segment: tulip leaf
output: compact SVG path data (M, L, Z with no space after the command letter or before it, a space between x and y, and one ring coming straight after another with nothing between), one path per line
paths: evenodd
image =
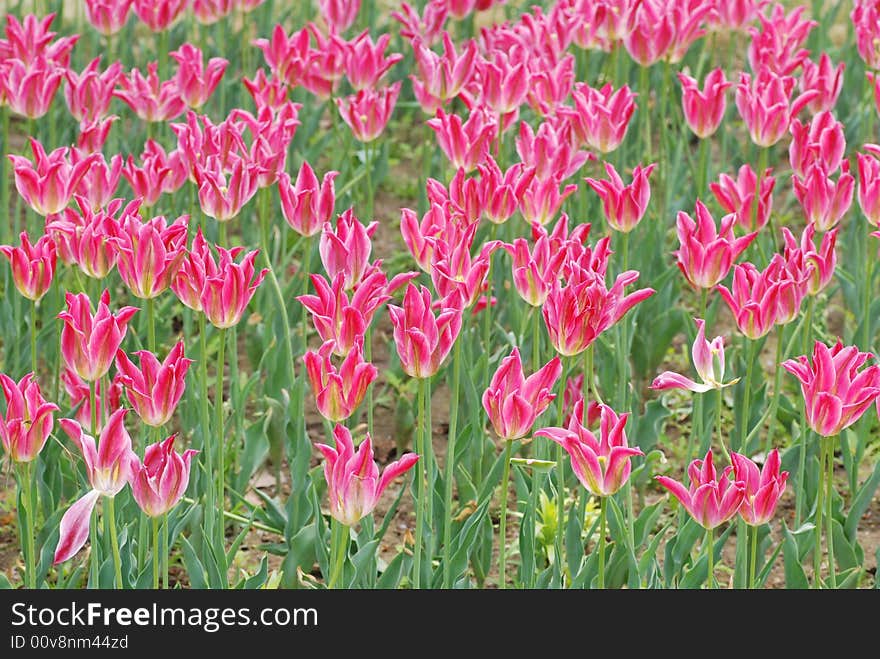
M377 548L380 543L378 538L368 542L355 553L351 558L351 563L355 568L349 588L361 582L365 577L370 578L367 572L374 563Z
M832 520L832 534L834 546L835 561L842 571L844 571L849 568L860 566L864 557L860 547L858 547L858 543L852 543L845 537L843 526L836 520Z
M282 565L282 587L286 588L295 587L297 580L297 567L308 571L316 561L316 547L319 543L316 533L316 528L314 522L305 526L292 538L288 542L288 549Z
M397 588L404 574L408 573L410 569L409 563L412 559L404 552L400 552L395 557L388 565L383 572L377 583L377 588L382 589L392 589Z
M689 516L671 541L666 544L664 563L664 577L667 587L671 587L680 578L685 562L690 560L690 553L696 541L705 535L705 529L690 517Z
M708 579L708 559L705 552L701 549L700 556L692 569L686 571L679 585L683 589L693 589L700 588ZM717 534L712 546L714 565L717 568L721 558L723 547L736 525L728 524L726 529L718 536Z
M786 588L793 589L805 589L809 588L809 584L801 563L797 541L783 521L783 548L784 568Z
M204 589L208 587L206 571L189 541L186 537L181 537L181 544L183 551L183 561L188 574L191 588L196 589Z
M454 549L451 559L452 563L451 568L451 574L454 581L466 570L469 560L469 555L475 539L479 530L480 524L487 513L490 501L487 498L467 519L459 532L453 540Z
M872 474L862 485L853 498L851 506L845 522L844 529L846 536L850 542L855 542L859 522L870 504L875 492L880 484L880 461L878 461L874 468Z
M246 590L253 590L261 588L262 586L266 584L268 577L268 558L265 554L261 560L259 570L253 575L244 580L241 585L241 589Z
M0 572L0 590L10 590L14 588L4 573Z

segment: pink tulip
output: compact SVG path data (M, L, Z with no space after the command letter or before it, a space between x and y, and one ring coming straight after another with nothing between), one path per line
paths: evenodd
M248 252L240 263L236 263L235 259L245 248L239 247L228 250L218 246L219 262L215 262L206 247L201 266L204 278L199 295L200 305L208 320L218 329L226 329L239 323L246 308L268 271L264 268L254 276L254 262L258 254L258 250ZM187 269L183 265L175 281L188 276Z
M64 77L64 69L58 67L41 56L34 64L28 66L19 59L6 59L2 76L3 96L12 112L33 120L43 117L49 110L55 95Z
M320 414L331 422L337 423L350 417L362 402L370 385L378 375L378 369L363 357L363 337L355 337L353 348L349 351L338 368L330 360L336 342L326 341L317 352L307 351L303 358L310 385Z
M177 150L167 153L162 146L153 140L148 140L140 159L142 166L136 165L133 156L129 155L128 160L122 167L122 173L137 196L142 198L142 204L144 208L150 208L155 205L162 194L172 194L182 187L188 177L188 172L180 154Z
M575 262L569 265L570 272L564 287L556 281L542 308L542 314L550 336L551 343L558 353L564 356L573 356L582 352L592 344L601 333L616 323L633 307L654 293L653 289L645 288L624 296L623 289L638 279L639 272L632 270L619 274L610 290L605 285L604 274Z
M355 91L374 88L378 86L380 81L394 65L403 59L403 55L396 53L386 56L384 52L391 38L391 34L385 33L374 43L371 38L368 31L364 31L353 41L348 44L348 56L346 62L346 76Z
M677 256L677 265L690 284L696 288L711 289L726 277L735 260L749 245L756 236L757 231L740 238L734 237L733 228L736 218L732 213L722 217L720 229L716 229L715 222L705 205L698 199L695 206L696 220L682 210L677 215L677 233L681 247L673 253Z
M103 119L99 119L89 122L81 122L79 126L79 133L76 140L76 148L82 152L87 154L98 153L102 151L107 140L108 135L113 123L120 118L116 115L110 115Z
M261 5L263 4L264 0L235 0L236 5L239 10L244 13L247 14L251 12Z
M345 274L345 290L353 290L361 282L370 267L369 260L372 248L371 238L378 227L378 222L372 222L365 227L354 214L353 209L350 208L338 216L335 230L329 222L325 223L319 244L319 251L322 263L331 279L341 272Z
M564 104L569 95L575 81L575 59L572 54L568 54L557 62L555 67L533 71L530 76L530 88L526 100L535 113L544 118L550 118L555 116L557 108Z
M203 25L211 25L231 14L236 5L236 0L193 0L192 5L193 13L197 21Z
M91 25L104 36L110 36L120 32L127 22L130 10L134 0L85 0L86 17Z
M504 117L518 111L519 107L525 102L529 87L529 71L525 61L519 61L505 53L498 51L490 54L490 58L478 62L481 85L481 96L484 103L497 117ZM504 124L501 122L500 130L504 131Z
M101 280L116 266L118 255L115 241L120 229L120 222L115 216L121 209L122 213L121 218L138 213L139 207L138 199L122 207L122 199L112 200L106 210L93 211L85 198L75 197L79 210L69 208L65 209L62 217L58 217L47 223L46 228L55 241L59 257L69 265L78 265L87 276Z
M204 64L202 50L186 42L178 50L171 52L168 56L177 62L178 68L175 77L176 86L183 101L191 108L198 109L206 103L218 85L228 65L228 60L218 57L210 58L206 67Z
M407 453L400 459L387 465L380 477L378 467L373 458L372 442L369 433L356 452L350 431L345 426L337 424L333 432L336 448L323 444L316 445L325 458L324 473L328 486L328 496L331 516L345 526L352 527L373 511L381 495L393 480L410 469L418 461L419 456L413 453Z
M871 365L859 370L873 354L859 351L857 346L844 346L839 340L835 346L830 348L820 341L816 341L811 362L806 355L783 362L782 366L800 380L802 393L805 401L807 425L822 437L833 437L856 422L875 401L880 393L880 365Z
M635 20L632 13L640 4L630 0L574 0L572 8L577 21L573 27L573 41L582 49L598 49L609 52L628 36L635 27Z
M290 144L300 123L298 116L299 104L288 102L276 111L265 107L257 117L244 110L236 109L230 114L229 119L240 123L243 133L246 127L252 138L250 149L245 149L244 157L256 166L258 188L262 189L274 185L281 175L285 173L286 162Z
M310 237L320 232L325 224L330 221L335 203L335 195L334 180L340 172L334 171L327 172L320 183L308 162L304 161L299 171L295 184L291 185L290 175L283 173L279 179L279 191L282 213L289 226L301 236Z
M134 296L143 299L154 299L168 288L176 274L185 255L186 245L188 216L182 216L169 224L164 216L158 216L143 222L135 215L126 215L120 223L120 230L115 239L118 256L118 270L123 282Z
M226 222L236 217L257 192L259 183L260 169L258 164L237 157L230 171L223 170L218 159L212 158L204 166L196 165L196 176L199 202L202 212L220 222Z
M719 67L711 71L705 78L703 91L695 79L683 73L677 73L682 86L682 102L684 117L689 127L699 138L704 139L715 133L724 117L726 109L726 102L725 91L734 84L726 80L723 69Z
M869 223L876 227L880 225L880 160L871 150L868 154L857 153L859 178L858 193L858 204Z
M844 161L841 174L836 183L830 178L825 170L817 163L811 166L803 179L797 176L792 177L794 192L803 210L807 223L814 223L819 231L827 231L834 227L848 211L852 203L855 181L849 173L848 163Z
M258 69L253 79L242 77L242 82L254 101L258 112L267 107L275 111L288 102L288 87L282 79L275 77L268 79L263 69Z
M489 273L492 253L503 244L499 241L486 241L476 256L471 257L469 241L454 244L441 240L436 240L433 258L431 276L435 289L441 297L446 298L459 294L462 309L469 308L477 302L480 296L488 287L487 277Z
M275 77L292 87L302 84L306 70L310 68L316 56L310 47L310 35L306 28L294 33L289 38L280 24L276 24L269 39L257 39L252 43L263 52L264 59Z
M425 123L434 130L438 144L454 169L462 168L469 173L485 162L489 155L490 144L495 140L497 133L497 124L488 118L484 112L478 110L471 113L467 121L463 123L460 117L454 113L446 114L442 108L437 110L436 117Z
M774 189L776 181L770 168L766 169L762 175L757 198L757 212L754 206L758 184L756 172L747 163L739 168L736 178L726 174L721 174L718 182L709 183L709 187L719 205L724 211L735 215L735 224L747 231L756 231L767 225L772 211Z
M778 449L773 448L767 456L766 461L761 469L750 459L744 455L733 452L729 454L734 467L736 480L744 482L745 486L745 493L743 503L739 511L741 517L750 526L760 526L770 521L774 514L780 498L785 490L787 478L790 472L780 471L781 463Z
M70 400L71 407L75 412L75 418L83 427L91 427L92 417L92 398L90 385L80 378L72 369L65 367L60 377ZM99 434L103 427L104 418L122 407L122 401L123 387L118 372L111 381L105 398L100 380L94 383L97 408L95 414L96 426L95 431ZM103 409L106 403L107 409Z
M562 366L559 357L555 357L527 379L524 375L518 348L514 348L512 354L502 360L482 398L482 404L493 425L496 435L506 441L522 438L529 433L537 417L543 413L555 397L552 390L561 374Z
M552 121L543 121L536 134L528 123L521 121L519 134L516 139L517 152L523 164L533 170L535 177L543 181L553 178L564 180L574 175L592 155L586 152L577 150L564 128L557 128Z
M79 122L101 119L108 116L115 86L119 77L122 73L122 65L118 61L112 63L105 71L99 72L100 56L91 61L82 74L78 74L71 70L65 70L67 84L64 91L66 102L72 116Z
M133 497L143 512L150 517L161 517L177 505L188 487L192 457L199 452L190 448L179 455L172 446L178 434L174 434L163 441L146 446L143 464L136 455L132 459L130 481Z
M66 310L58 314L58 318L64 321L61 337L61 351L66 365L71 368L86 382L95 382L107 373L126 334L128 322L139 309L129 306L123 307L116 315L112 314L109 309L110 297L108 289L103 291L95 314L91 314L91 306L88 296L83 293L78 294L66 293Z
M551 238L543 226L536 224L534 228L538 235L531 250L526 238L516 238L512 244L501 245L511 257L513 271L512 276L515 289L528 304L534 307L541 307L547 298L560 275L563 263L567 255L565 249L552 249Z
M482 184L481 199L483 200L482 213L489 221L495 224L503 224L514 214L518 206L518 197L521 191L527 188L534 174L534 169L528 169L521 163L516 163L505 171L501 170L490 154L486 159L486 163L478 167L480 175L478 181Z
M842 90L844 69L846 65L843 61L835 68L826 52L822 52L818 64L809 59L804 59L802 65L803 69L799 82L801 93L816 89L819 93L808 105L808 109L815 114L833 109Z
M776 3L769 18L762 14L757 15L762 25L760 30L754 27L749 28L750 37L748 55L749 63L753 71L767 70L775 74L787 76L797 69L809 55L809 50L801 48L808 38L811 30L819 24L815 21L801 19L807 7L803 5L795 7L786 17L784 5Z
M417 37L424 41L425 45L429 47L438 41L444 31L443 26L446 21L449 9L446 0L428 0L423 9L423 14L419 15L416 9L406 2L401 2L400 11L392 11L391 16L401 24L400 33L402 37L412 41Z
M523 178L518 182L516 191L519 202L519 209L524 219L530 224L536 222L543 225L550 223L558 214L565 199L577 190L577 184L566 185L560 190L561 181L557 176L543 181L535 177Z
M56 245L53 239L48 235L42 235L36 243L32 245L26 232L21 232L20 236L21 246L17 247L6 245L0 245L0 252L9 260L12 272L13 281L20 294L26 298L35 302L43 297L51 286L55 271L56 263Z
M476 224L481 217L486 204L484 195L487 191L478 179L467 177L463 168L460 168L450 182L448 188L436 179L428 178L426 184L426 192L429 204L442 206L446 208L450 216L466 225Z
M583 400L583 385L584 375L582 373L576 376L567 378L563 393L563 407L565 411L563 418L563 426L568 427L571 423L573 419L583 419L583 405L578 406ZM600 420L601 414L601 407L599 401L590 401L587 406L586 417L585 424L587 428L593 428L597 426Z
M435 374L450 351L460 331L462 323L462 309L457 293L450 298L440 299L439 313L436 317L432 310L433 306L429 290L425 286L419 287L409 283L405 294L402 307L394 305L387 305L393 327L393 336L404 372L415 378L426 378Z
M779 301L779 287L772 282L767 275L750 263L735 266L731 291L721 284L717 290L729 307L741 332L750 339L755 340L767 334L773 327L776 320Z
M360 9L361 0L318 0L319 10L322 17L332 32L340 34L344 33L354 22Z
M122 156L118 154L114 155L108 163L102 153L87 154L74 149L71 154L71 162L74 167L83 159L88 159L91 164L77 186L75 192L86 200L94 210L107 206L115 196L122 173L123 161Z
M736 90L736 104L741 117L747 125L752 141L760 147L771 147L783 138L788 131L792 121L807 104L818 96L819 92L812 90L803 93L791 101L791 96L795 83L795 78L778 75L763 67L754 79L748 73L741 73L739 83Z
M692 346L692 360L696 371L703 383L698 383L688 377L669 371L662 373L654 379L651 388L657 390L674 389L684 389L697 393L703 393L715 389L720 389L734 384L740 380L737 378L729 382L724 382L725 361L724 350L724 342L722 336L716 336L710 343L705 336L705 321L701 319L694 319L699 330Z
M419 267L425 272L430 273L432 269L435 242L438 237L456 242L460 242L467 228L463 227L451 216L447 206L432 202L428 210L420 221L413 209L405 208L401 209L400 231L404 242ZM446 238L442 238L447 233L452 235Z
M777 304L775 324L782 325L790 323L799 316L802 303L807 294L807 283L813 267L796 258L790 261L778 254L774 254L768 266L764 272L764 276L771 285L777 288Z
M186 103L183 98L176 78L161 82L158 76L158 63L154 61L147 64L147 75L145 79L138 69L132 69L129 76L120 75L118 82L120 88L113 92L114 96L118 97L130 107L141 120L149 122L165 122L176 118L186 110Z
M669 3L663 6L656 0L649 0L635 3L631 10L627 33L623 40L627 51L634 61L644 67L652 66L667 54L671 47L675 36L675 29L671 12L667 11Z
M770 0L726 0L715 3L715 14L711 22L729 30L743 31L757 19L759 14Z
M657 476L657 481L677 498L691 516L702 526L707 529L713 529L729 520L739 512L745 497L746 483L742 480L731 480L730 476L734 469L733 465L726 467L719 477L713 464L713 456L710 448L703 460L697 459L691 462L688 468L690 487L686 489L683 484L669 477ZM740 474L734 474L735 479Z
M880 11L873 2L858 1L853 3L854 6L850 14L850 18L853 24L858 52L868 68L875 69L880 68L880 49L877 44L880 40Z
M178 271L171 284L171 288L180 301L186 306L196 312L202 312L202 292L205 288L206 279L209 273L216 276L218 268L214 260L209 247L199 226L193 239L191 249L186 253Z
M830 175L837 171L844 161L846 145L843 125L835 119L831 112L825 111L817 114L808 122L803 124L797 119L792 121L790 129L792 140L789 149L789 159L792 169L796 175L804 177L812 164L819 164Z
M350 127L355 138L360 142L367 143L376 139L383 131L392 113L400 92L401 84L399 80L390 86L378 90L374 89L362 90L353 95L336 99L336 103L343 120Z
M69 559L81 549L88 537L91 514L100 496L113 497L122 490L130 478L133 463L138 459L132 448L132 440L124 426L123 419L128 410L120 409L113 413L102 431L97 446L94 437L84 433L79 423L69 419L60 419L60 424L82 453L91 490L70 506L60 521L60 535L54 558L56 565Z
M553 441L563 447L570 456L572 469L580 482L592 495L603 497L615 494L628 481L631 471L631 457L645 454L637 447L629 447L625 429L629 413L619 415L606 405L599 405L600 413L600 429L598 437L580 422L583 417L583 400L579 400L576 404L567 429L559 427L542 428L534 433L534 437L544 437Z
M833 277L837 261L835 249L838 229L833 229L823 234L820 248L816 248L814 243L815 225L809 224L804 230L799 244L791 232L786 227L782 227L785 243L785 261L790 262L796 260L802 262L801 268L809 273L806 285L806 295L815 296L829 285Z
M575 135L580 142L601 153L605 154L615 150L623 140L631 117L637 106L634 101L635 95L626 84L615 92L609 82L599 90L594 89L583 83L576 83L572 95L575 106L574 110L563 108L559 110L559 114L568 118Z
M53 215L62 211L67 205L80 182L97 156L87 156L74 162L68 158L71 149L66 147L58 148L47 155L41 143L31 137L30 142L34 158L34 162L23 156L12 155L8 156L13 165L16 188L20 194L36 213L43 216Z
M143 423L151 427L160 427L169 422L185 390L185 378L192 360L185 358L183 342L178 341L161 364L155 355L147 350L135 351L140 361L140 368L136 367L123 350L117 350L116 363L120 376L120 383L124 386L127 398Z
M42 450L53 428L53 412L60 411L58 407L44 398L33 373L27 374L17 383L5 374L0 373L0 388L3 392L6 403L6 414L0 414L0 438L5 453L13 463L33 462Z
M433 114L433 110L457 97L474 75L476 58L478 53L476 41L469 40L459 54L452 39L445 30L442 35L443 45L443 55L437 54L419 37L413 38L412 45L418 75L411 76L414 92L423 109Z
M174 22L185 10L188 4L188 0L134 0L134 12L141 21L153 32L161 32L169 29Z
M52 13L40 18L33 14L26 15L21 23L11 12L6 17L6 31L7 40L0 39L0 59L18 59L29 69L42 58L53 66L65 69L69 67L71 50L79 38L79 34L54 40L57 34L49 29L56 15Z
M651 193L648 179L656 165L652 164L645 167L638 165L634 169L631 183L626 186L612 164L605 162L605 169L609 179L601 180L586 178L585 180L601 198L605 217L608 223L614 230L626 233L630 232L639 224L647 209Z

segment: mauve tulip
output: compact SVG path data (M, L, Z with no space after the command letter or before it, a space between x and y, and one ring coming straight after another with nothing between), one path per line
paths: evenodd
M727 174L720 174L718 182L709 183L709 187L718 203L726 213L733 213L736 219L735 224L747 231L755 231L767 225L772 211L774 189L776 180L772 175L772 169L768 168L763 172L757 197L757 212L754 207L758 183L756 174L749 164L744 164L739 169L735 178Z
M703 383L698 383L687 377L671 371L666 371L655 378L651 386L652 389L661 390L674 388L689 390L696 393L704 393L713 389L718 389L735 384L739 378L724 383L725 360L724 343L722 336L716 336L710 343L705 336L705 321L701 319L694 319L699 330L692 346L692 359L694 367Z
M529 377L525 378L518 348L514 348L512 354L502 360L482 398L483 407L492 423L496 434L502 439L508 441L518 439L527 435L530 431L537 417L543 413L555 397L552 390L561 374L562 366L559 357L555 357Z
M332 216L335 203L335 193L334 180L339 173L338 171L327 172L320 183L308 162L304 161L292 186L290 176L285 172L279 177L279 194L281 201L282 215L292 229L302 236L309 237L319 233Z
M132 69L130 75L120 75L118 81L119 88L113 92L114 96L118 97L130 107L141 120L149 122L165 122L176 118L186 110L186 103L181 96L181 92L176 79L161 81L158 76L158 62L148 62L147 67L147 77L143 76L138 69Z
M583 400L578 400L567 428L555 427L542 428L534 433L534 437L544 437L557 443L569 454L573 471L580 482L592 495L603 497L615 494L628 481L631 471L631 457L645 454L637 447L629 447L625 429L629 413L618 415L609 406L600 404L600 428L598 437L581 423L583 416Z
M716 228L715 222L705 205L698 199L695 206L696 220L682 210L677 215L677 232L680 248L674 252L677 259L677 265L689 283L696 288L711 289L725 278L737 257L745 250L756 236L757 231L740 238L734 237L733 228L736 218L734 214L728 214L722 218L720 228Z
M403 306L387 305L393 328L393 336L404 372L415 378L427 378L435 374L450 351L460 331L462 323L462 305L457 292L451 296L440 300L438 316L434 315L430 291L425 287L418 287L410 283L404 296Z
M79 422L63 418L59 423L82 453L91 490L70 506L60 521L60 535L54 558L56 565L69 559L79 551L88 537L91 514L100 496L113 497L122 490L130 478L133 462L138 458L132 449L131 437L125 429L123 421L127 410L121 409L113 413L102 431L97 446L94 437L84 433Z
M400 92L401 82L397 81L387 88L362 90L353 95L335 99L341 116L347 125L351 128L353 136L360 142L367 143L376 139L383 131L390 118Z
M815 90L820 93L808 104L808 109L815 114L833 109L842 90L844 69L846 65L843 61L835 68L826 52L820 54L819 62L815 63L809 59L804 59L802 65L802 72L799 82L799 88L803 92Z
M23 156L12 155L8 156L13 165L16 189L23 198L38 215L47 216L59 213L67 206L80 182L97 156L93 155L74 160L69 158L70 151L69 147L61 147L47 154L40 142L31 137L30 143L34 158L34 162Z
M657 481L677 498L691 516L702 526L707 529L713 529L727 521L737 514L744 500L746 487L744 480L731 480L730 476L734 469L733 465L726 467L719 477L713 464L713 456L710 448L704 459L697 459L691 462L688 468L690 487L686 489L683 484L669 477L657 476Z
M859 181L857 198L859 205L868 222L876 227L880 226L880 160L875 153L880 154L880 150L876 151L870 151L866 154L862 153L857 153Z
M65 100L72 116L79 122L92 121L107 117L117 81L122 72L122 64L117 61L109 65L105 71L100 71L100 57L95 57L82 73L78 74L69 69L64 72L67 83L64 90Z
M615 150L623 140L631 117L637 106L634 101L635 95L626 84L615 91L610 83L605 84L601 89L597 90L584 83L576 83L572 95L575 105L574 109L561 108L558 114L567 118L575 135L580 142L601 153L605 154Z
M780 471L781 463L778 449L773 448L769 453L761 470L750 458L732 451L729 455L734 467L736 480L745 482L745 493L743 503L739 511L741 517L748 525L755 526L763 525L771 520L775 512L779 500L785 489L789 471Z
M695 79L683 73L677 73L682 86L682 102L684 117L689 127L699 138L704 139L715 133L724 117L726 106L726 100L725 91L734 84L726 80L723 69L719 67L707 74L702 91Z
M354 214L353 209L350 208L338 216L335 229L329 222L325 222L319 244L320 257L324 267L331 279L340 273L345 273L345 290L353 290L362 280L371 267L369 260L372 248L371 237L378 227L378 222L372 222L365 227Z
M818 96L819 92L813 90L802 93L792 101L791 97L796 80L792 77L778 75L763 67L754 78L750 74L742 73L736 91L736 104L740 115L748 128L751 139L759 147L770 147L780 141L788 132L792 121L807 104Z
M146 447L143 464L136 455L132 460L130 482L134 499L145 514L150 517L159 517L167 513L179 503L188 485L192 457L199 452L190 448L179 455L172 446L178 434L174 434L165 440Z
M61 352L66 365L71 368L86 382L95 382L107 373L125 336L128 323L138 309L130 306L122 307L116 315L112 314L109 309L110 297L109 291L105 289L101 296L96 313L92 315L89 297L84 293L74 294L66 292L66 310L58 314L58 318L64 321L61 337Z
M192 360L184 358L184 346L182 341L176 344L161 364L154 354L146 349L133 353L139 357L140 368L136 367L123 350L118 350L116 356L116 365L120 375L120 383L124 386L127 398L145 425L159 428L169 422L185 390L185 378Z
M648 179L656 165L652 164L644 168L638 164L633 171L631 184L625 185L612 164L605 162L605 169L609 180L600 180L589 178L584 179L601 198L605 217L609 224L614 230L626 233L630 232L639 224L647 209L651 194L650 185Z
M153 32L161 32L171 27L174 22L185 10L189 4L188 0L134 0L134 12L141 21Z
M368 433L356 452L350 431L344 425L336 425L333 432L335 448L321 443L316 445L325 458L324 473L328 486L328 496L331 516L344 525L350 527L355 525L365 516L373 511L381 495L393 480L411 468L418 461L419 456L413 453L406 453L398 460L387 465L380 477L378 467L374 460L371 438Z
M177 88L181 97L190 108L197 109L203 106L208 100L218 85L228 65L228 60L218 57L210 58L206 67L204 64L202 50L186 42L177 50L167 55L178 63L178 67L175 77Z
M104 36L110 36L119 32L126 24L130 10L134 0L85 0L86 18L93 27Z
M20 294L26 298L35 302L43 297L51 286L55 271L56 263L56 245L52 237L46 234L42 235L35 244L31 244L26 232L21 232L20 237L21 246L0 245L0 252L9 260L12 272L13 281Z
M90 384L81 379L74 370L65 367L60 377L70 401L70 405L75 414L75 418L83 427L90 428L92 421L92 394ZM95 417L96 425L95 432L100 433L103 427L104 418L122 407L122 395L124 389L120 380L120 374L117 373L110 382L107 395L104 395L100 380L94 383L97 408ZM106 403L107 409L103 408Z
M363 337L357 337L354 341L354 345L338 368L330 360L336 342L326 341L317 352L307 351L303 358L308 379L314 396L318 410L323 417L334 423L342 421L350 417L361 403L370 385L378 375L378 369L372 364L364 360L363 349Z
M833 437L856 422L875 401L880 393L880 365L870 365L859 371L869 358L873 358L872 353L862 352L854 345L845 347L839 340L832 349L820 341L815 342L812 361L805 355L781 363L783 367L799 379L806 408L806 421L810 428L823 437Z
M58 406L49 402L44 398L33 373L27 374L17 383L5 374L0 373L0 385L6 401L6 414L0 414L0 438L5 453L12 462L21 463L33 461L42 450L53 428L53 412L59 411Z

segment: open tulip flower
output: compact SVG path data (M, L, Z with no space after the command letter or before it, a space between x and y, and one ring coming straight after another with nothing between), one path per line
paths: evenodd
M632 182L628 185L624 185L623 181L611 163L605 163L605 167L609 180L584 179L602 199L605 218L613 229L624 233L632 231L639 223L646 212L651 193L650 186L648 179L656 165L652 164L646 167L636 166L633 171Z
M32 246L25 231L20 234L21 247L16 247L5 245L0 245L0 251L10 262L13 280L20 294L29 300L36 301L42 298L51 286L55 271L56 263L56 246L54 240L48 235L43 235Z
M317 352L307 351L303 358L310 385L315 396L318 409L322 416L335 424L346 419L354 413L363 400L369 386L378 375L378 370L374 365L364 360L363 351L363 337L355 339L354 345L338 368L330 361L335 343L327 340Z
M172 435L164 441L146 446L143 463L135 454L131 460L130 481L133 497L143 512L150 517L159 517L170 511L181 499L189 483L191 462L192 457L199 452L189 448L181 454L175 451L173 445L178 435Z
M41 143L32 137L28 139L34 156L34 162L23 156L12 155L8 156L13 165L16 189L36 213L45 217L59 213L68 205L77 187L97 156L88 156L73 163L69 156L71 150L67 147L58 148L47 154Z
M6 401L6 413L0 415L0 437L4 451L10 460L16 463L33 461L42 450L53 428L53 412L59 411L58 406L45 400L33 373L26 374L18 383L4 373L0 373L0 386Z
M730 455L736 475L736 480L745 482L745 496L739 512L744 521L751 526L759 526L768 522L772 519L780 498L785 490L789 472L780 470L781 462L778 449L772 449L767 457L761 470L750 458L732 451Z
M136 367L122 349L117 352L116 363L127 398L138 415L145 424L152 427L161 427L170 420L184 392L186 374L192 361L184 357L184 342L177 342L161 364L154 354L146 350L142 350L135 353L140 359L140 368Z
M462 322L462 306L460 295L456 290L449 298L442 299L439 314L435 316L432 310L433 306L429 290L424 287L419 288L409 283L405 294L402 307L394 305L388 305L391 321L394 328L393 335L403 370L413 378L426 378L435 374L443 361L451 350L461 328Z
M698 329L697 335L692 347L692 357L694 366L702 382L698 383L687 377L673 372L667 371L656 377L650 388L657 389L663 389L678 388L700 393L733 385L738 382L739 378L724 383L725 358L723 337L717 335L710 343L705 336L705 321L701 319L694 319Z

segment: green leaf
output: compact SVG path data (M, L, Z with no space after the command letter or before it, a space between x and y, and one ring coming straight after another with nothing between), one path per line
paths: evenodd
M377 548L379 544L378 538L367 543L356 552L351 558L351 562L355 569L352 581L349 587L356 585L365 577L370 577L366 573L374 563Z
M0 590L9 590L13 589L13 585L10 582L7 577L4 573L0 572Z
M181 537L181 544L183 551L183 561L188 574L191 588L196 589L204 589L208 587L206 571L189 541L186 537Z
M846 536L851 543L856 541L859 522L870 504L874 494L880 484L880 461L878 461L871 476L863 483L859 490L853 498L849 513L846 518L844 529Z
M297 568L309 571L316 560L316 546L318 538L314 521L300 530L288 543L288 550L282 565L282 587L287 588L294 588L297 582Z
M810 587L807 578L800 561L798 545L794 535L789 530L783 521L783 548L784 568L786 588L791 589L806 589Z
M260 568L255 574L244 581L242 585L242 589L247 590L252 590L261 588L266 582L268 578L268 557L264 555L260 563Z
M397 588L403 575L409 572L411 559L405 552L400 552L388 565L378 581L377 588L382 589L390 589Z
M842 571L852 567L861 566L863 555L859 558L860 549L856 543L851 544L844 534L844 530L840 523L836 520L832 520L832 534L834 546L835 561Z

